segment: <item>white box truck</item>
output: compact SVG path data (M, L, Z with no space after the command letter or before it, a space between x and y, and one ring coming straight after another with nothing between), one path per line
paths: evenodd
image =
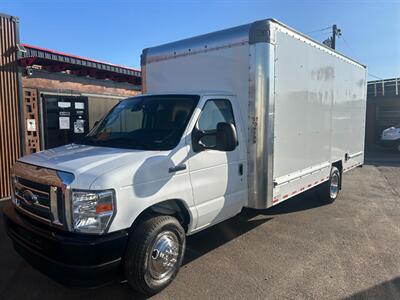
M17 251L33 265L57 280L66 283L92 285L122 274L134 289L148 295L156 293L173 281L181 265L185 249L185 237L236 215L245 207L266 209L316 186L326 201L334 201L342 185L343 173L363 164L366 97L366 67L273 19L268 19L147 49L142 53L143 90L146 94L121 101L93 129L81 142L36 153L19 159L12 170L13 200L4 210L6 227Z

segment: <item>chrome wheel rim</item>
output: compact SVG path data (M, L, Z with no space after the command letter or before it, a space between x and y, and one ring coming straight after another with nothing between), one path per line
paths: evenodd
M174 272L178 262L179 250L180 246L179 241L176 235L170 231L167 231L160 234L155 240L151 248L151 251L149 255L149 272L152 277L157 280L163 279Z
M335 199L337 197L339 188L339 176L337 172L336 172L331 175L330 186L330 195L331 199Z

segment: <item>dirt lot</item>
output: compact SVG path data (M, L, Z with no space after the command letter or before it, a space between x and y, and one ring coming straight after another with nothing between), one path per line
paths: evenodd
M394 154L388 159L380 160L378 153L370 153L371 160L364 167L353 170L344 176L344 187L336 203L327 205L318 200L312 191L287 201L271 209L260 212L247 210L232 219L189 238L185 263L173 284L153 299L217 298L267 299L320 299L324 298L335 299L351 298L360 299L400 299L400 155ZM64 287L52 281L34 270L15 253L1 225L0 234L0 299L136 299L141 297L132 292L125 283L117 283L95 289L80 289Z

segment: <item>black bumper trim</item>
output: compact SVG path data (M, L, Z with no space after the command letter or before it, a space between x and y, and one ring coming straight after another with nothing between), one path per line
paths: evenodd
M117 278L121 270L121 263L125 250L128 238L128 232L124 230L100 236L89 236L80 234L66 233L57 230L49 226L39 225L32 222L27 218L18 213L10 203L5 205L3 211L5 224L7 232L12 241L17 252L34 267L46 275L59 282L64 284L78 286L97 286Z

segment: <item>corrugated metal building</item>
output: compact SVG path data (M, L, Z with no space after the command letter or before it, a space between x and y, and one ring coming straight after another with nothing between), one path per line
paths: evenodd
M368 82L367 105L366 128L366 146L368 147L377 143L383 130L395 125L400 124L400 78L389 79L372 81Z

